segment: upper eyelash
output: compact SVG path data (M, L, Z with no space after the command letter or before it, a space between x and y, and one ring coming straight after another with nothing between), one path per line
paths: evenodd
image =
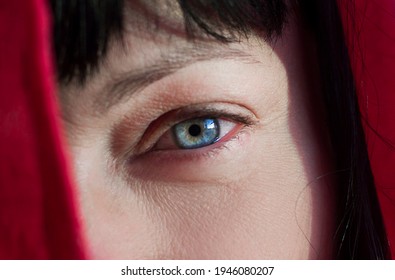
M237 122L242 124L245 126L251 126L257 123L252 117L245 116L237 114L229 113L228 111L208 108L202 109L186 110L180 109L167 113L172 114L170 118L164 120L162 126L165 129L162 129L163 133L161 135L171 128L175 125L187 120L195 118L222 118ZM144 139L148 137L154 129L150 128L157 122L162 118L162 116L150 123L149 127L140 138L136 146L137 150L141 150L144 143ZM151 151L155 144L158 139L142 152L137 154L142 154Z
M252 125L256 122L249 117L236 114L233 114L223 110L216 110L211 109L207 110L194 112L187 112L188 116L180 119L178 122L172 124L174 125L190 119L197 118L221 118L228 119L241 123L245 125Z

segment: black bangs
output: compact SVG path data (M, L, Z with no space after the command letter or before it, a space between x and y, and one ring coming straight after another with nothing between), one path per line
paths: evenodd
M109 41L112 36L118 36L122 33L123 19L123 0L50 0L53 14L53 34L58 80L62 83L67 83L74 79L83 82L88 74L95 70L101 57L105 55Z
M178 0L180 6L184 14L185 27L188 34L193 36L194 25L203 30L209 35L220 41L226 42L233 41L242 35L246 36L252 31L259 33L266 39L269 40L275 36L280 35L286 20L287 10L286 4L282 1L276 0L252 0L248 1L232 0Z
M54 29L54 43L57 66L57 73L59 82L64 84L74 80L83 83L89 74L97 69L98 64L105 55L110 40L114 37L122 35L123 27L124 0L50 0L53 13ZM177 0L183 14L186 33L191 37L198 30L222 42L230 42L241 36L246 36L252 31L260 33L262 37L268 40L280 35L286 20L287 8L284 0Z

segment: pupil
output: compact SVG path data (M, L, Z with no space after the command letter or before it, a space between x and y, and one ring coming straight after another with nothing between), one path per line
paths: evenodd
M201 127L198 125L196 124L194 124L190 126L188 130L189 134L194 137L196 137L200 135L201 133Z

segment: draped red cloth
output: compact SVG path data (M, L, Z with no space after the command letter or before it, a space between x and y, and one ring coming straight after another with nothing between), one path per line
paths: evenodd
M56 99L50 43L49 17L45 0L0 0L0 200L0 259L82 259L86 257L74 194L71 174L61 135L61 125L58 115L59 110ZM395 2L391 0L363 0L347 1L339 0L356 83L370 158L380 204L393 258L395 258Z
M45 0L0 0L0 169L0 259L80 259L85 257L80 235L80 228L74 203L68 164L65 156L63 140L60 136L60 122L58 116L58 108L55 98L54 77L51 58L49 19Z
M344 27L357 88L360 107L371 165L386 230L391 250L392 258L395 259L395 0L358 0L350 1L338 0L343 19Z

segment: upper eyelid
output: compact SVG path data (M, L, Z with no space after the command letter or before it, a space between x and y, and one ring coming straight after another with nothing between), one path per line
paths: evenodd
M233 111L240 111L236 113L230 113L231 109L207 108L201 106L210 106L208 105L201 104L193 108L173 110L174 111L178 111L172 116L170 115L166 120L166 116L162 115L148 124L147 128L131 145L130 138L128 142L127 132L128 128L122 125L122 129L114 129L111 139L115 139L110 146L110 151L113 157L122 161L127 159L134 154L141 154L146 152L154 146L159 137L174 125L183 121L194 118L207 117L226 118L244 125L244 126L251 127L259 123L254 114L253 114L247 109L239 105L233 104ZM148 139L152 139L153 137L156 140L147 144ZM244 108L244 111L248 111L250 113L242 113L240 108ZM234 106L240 107L236 110ZM163 127L156 129L159 125ZM167 112L166 114L171 114L171 112ZM124 148L128 146L130 148Z
M175 110L175 113L172 118L169 119L169 123L177 124L190 119L210 117L215 118L228 118L238 122L243 123L247 125L252 125L257 122L254 117L229 112L229 110L220 109L212 108L208 108L200 109L196 108L196 109L179 110Z
M164 122L162 131L164 132L161 135L170 129L174 125L181 123L190 119L203 118L207 117L214 118L227 118L233 121L241 123L247 126L250 126L258 122L250 117L234 114L224 110L206 109L207 110L193 111L187 111L180 114L180 113L166 120L161 120ZM154 126L154 130L156 125L151 125L155 122L159 120L158 119L151 123L149 127L144 133L141 137L137 144L137 149L141 149L142 147L141 143L147 138L153 135L151 126Z
M262 63L250 54L241 50L232 48L228 46L225 47L200 45L198 46L194 45L181 49L176 49L160 59L152 65L141 69L135 69L120 75L115 81L113 80L106 84L98 94L94 104L98 112L103 113L107 111L113 106L132 96L133 94L142 90L149 85L168 76L189 65L199 62L219 59L224 60L237 60L247 64L256 63Z
M107 149L110 156L114 161L120 163L128 160L144 148L142 144L145 139L158 136L155 131L146 131L157 124L163 127L162 134L173 125L187 119L197 117L205 117L209 116L224 117L239 122L253 129L258 126L261 121L254 111L248 107L238 103L222 101L209 101L211 102L196 103L188 105L183 105L177 109L169 111L158 112L155 118L152 116L141 122L141 118L135 118L135 113L124 114L122 118L113 125L110 132Z

